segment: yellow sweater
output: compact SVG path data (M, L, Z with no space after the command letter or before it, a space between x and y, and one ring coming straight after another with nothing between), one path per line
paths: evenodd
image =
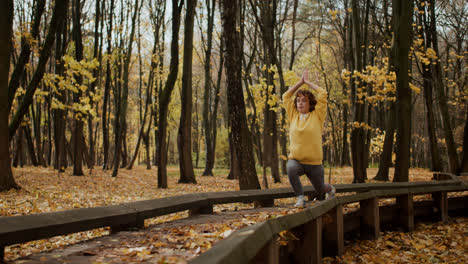
M323 89L317 89L317 93L316 97L317 103L314 111L301 115L295 107L293 93L287 92L283 94L283 102L290 125L289 135L290 139L290 153L288 157L289 159L293 159L303 164L314 165L318 165L322 164L323 157L322 142L322 133L327 107L327 92Z

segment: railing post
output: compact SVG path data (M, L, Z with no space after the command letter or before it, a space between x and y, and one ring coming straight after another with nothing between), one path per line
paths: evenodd
M201 214L213 214L213 205L209 205L207 206L195 208L189 210L189 216L193 216Z
M344 249L344 240L343 217L343 206L339 203L335 208L330 211L328 215L331 217L331 222L325 226L324 231L324 252L326 256L342 256Z
M262 207L273 207L275 206L274 201L274 199L269 199L267 200L262 200L257 202L258 205Z
M380 227L379 204L379 200L376 196L372 198L360 201L360 210L361 214L360 229L361 239L377 239L379 235L380 231Z
M413 199L413 195L411 194L407 194L409 195L404 195L396 197L397 204L399 205L400 209L400 225L404 228L406 232L412 232L414 229L414 212Z
M434 202L435 208L437 209L438 217L440 221L446 222L448 218L448 203L447 192L436 192L431 194Z
M295 241L294 253L296 263L322 263L322 217L319 217L305 224L298 228L302 234L299 241Z
M253 259L248 262L254 264L260 263L271 264L279 264L280 248L275 235L262 249L261 249Z

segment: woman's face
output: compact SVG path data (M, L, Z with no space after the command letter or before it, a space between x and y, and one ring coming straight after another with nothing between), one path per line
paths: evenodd
M300 95L296 98L297 109L299 113L304 114L308 113L310 110L310 105L309 100L306 96Z

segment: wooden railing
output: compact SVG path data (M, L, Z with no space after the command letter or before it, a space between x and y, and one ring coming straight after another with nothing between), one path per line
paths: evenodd
M403 228L407 231L413 231L415 218L429 217L446 222L449 210L455 213L468 214L468 195L458 197L448 198L446 193L468 191L468 186L462 184L444 185L427 184L423 187L421 183L413 184L404 184L394 183L395 187L388 189L375 184L368 184L371 190L374 185L377 189L352 195L338 197L319 203L300 212L268 220L237 231L227 238L217 243L211 249L189 262L193 264L204 263L321 263L323 256L340 256L344 251L344 233L358 231L361 239L376 239L380 232L380 225L390 223ZM280 246L277 240L280 233L285 231L290 232L300 239L289 241L288 246ZM343 206L352 203L359 202L359 209L343 215ZM432 200L414 202L414 195L432 194ZM379 207L380 198L396 198L396 203Z
M142 228L146 219L188 210L190 215L213 213L213 205L241 202L245 203L256 202L263 206L273 206L275 199L285 198L295 196L291 188L280 188L276 189L201 193L134 202L111 206L78 209L56 212L19 216L0 216L0 263L3 259L4 247L10 245L41 239L104 227L110 227L112 232L117 232L124 229L133 228ZM336 198L304 211L306 215L314 208L326 208L321 210L318 215L316 209L312 214L320 216L345 204L354 201L375 200L383 193L399 193L403 194L416 193L440 193L439 203L441 208L446 208L446 192L467 189L458 180L450 178L449 180L426 182L396 183L343 184L335 186L338 193L353 192L360 192L358 195ZM305 194L312 198L317 195L314 189L310 186L305 188ZM281 230L291 229L296 216L291 216L291 225ZM298 222L310 221L309 216Z

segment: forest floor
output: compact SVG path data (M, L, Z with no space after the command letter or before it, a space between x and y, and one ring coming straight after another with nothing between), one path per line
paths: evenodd
M214 214L188 217L187 211L145 220L145 229L132 232L121 232L110 235L108 228L104 228L10 246L5 248L5 259L10 263L125 263L132 262L169 263L183 263L207 250L216 242L226 237L234 231L267 219L303 210L292 207L295 198L278 199L273 208L254 208L254 204L245 204L239 203L214 206ZM97 169L86 171L86 177L71 176L71 168L59 175L52 168L28 167L14 169L15 180L23 189L0 193L0 216L11 216L117 204L133 201L175 196L189 193L239 190L237 181L227 180L228 169L216 169L214 177L201 177L202 169L196 169L197 184L178 184L178 167L168 167L168 189L158 189L156 169L148 170L141 166L137 166L132 170L121 169L117 178L110 177L111 171L104 171ZM468 260L468 229L468 218L449 219L448 224L436 223L418 224L414 233L383 232L377 241L347 241L345 254L339 258L324 258L324 263L422 263L433 262L458 263ZM352 183L352 167L326 169L326 182L331 179L332 184ZM430 181L433 174L423 169L410 169L410 181ZM269 175L269 188L290 187L286 176L282 177L282 183L274 183ZM368 169L368 177L373 178L378 169ZM302 182L308 185L307 179L303 177Z

